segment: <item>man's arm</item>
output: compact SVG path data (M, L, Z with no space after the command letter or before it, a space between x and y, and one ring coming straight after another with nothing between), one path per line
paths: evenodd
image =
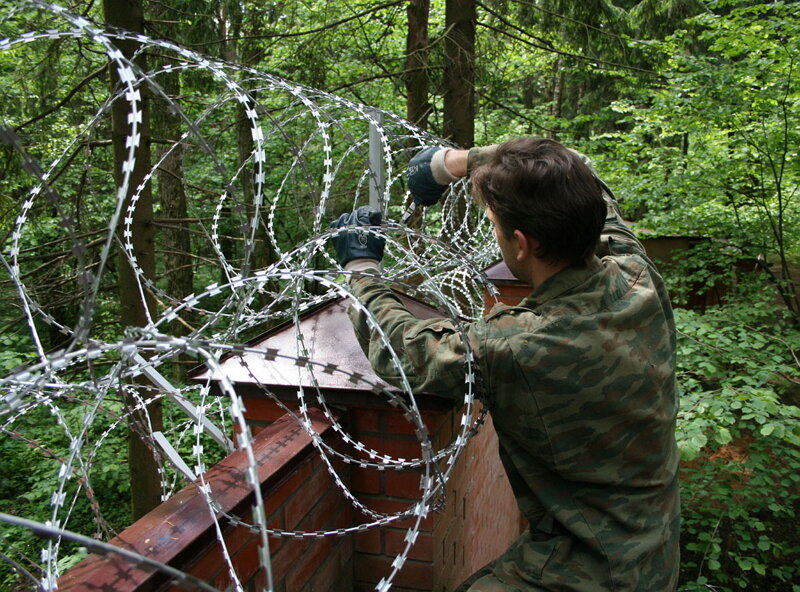
M611 192L602 180L598 177L603 190L603 195L607 208L607 214L601 234L601 239L596 253L600 258L607 255L628 254L637 254L647 259L645 248L634 233L628 226L623 219L617 202Z
M470 149L454 149L443 147L428 147L423 149L410 160L407 171L408 179L408 186L416 205L431 206L437 203L447 191L449 185L468 175L483 162L490 158L497 145L484 147L478 147Z
M350 283L359 305L350 307L349 312L359 342L376 373L389 383L405 389L404 378L413 391L431 393L450 398L458 398L464 395L467 352L475 348L466 346L466 330L460 330L453 321L444 318L420 320L410 313L394 292L377 276L384 249L384 240L379 231L381 212L365 205L349 214L343 214L330 225L337 232L331 237L340 265L352 274Z
M376 374L391 384L403 389L403 375L414 392L423 392L453 399L462 398L465 392L465 377L467 373L467 351L476 351L477 342L470 324L460 328L451 320L443 317L423 320L417 319L403 304L390 288L376 277L353 277L350 283L353 293L363 306L351 306L348 311L358 340Z
M481 147L475 147L468 149L443 149L441 164L438 158L434 156L433 168L438 171L437 166L444 166L444 171L441 176L447 174L457 179L470 175L475 168L490 159L496 150L497 144Z

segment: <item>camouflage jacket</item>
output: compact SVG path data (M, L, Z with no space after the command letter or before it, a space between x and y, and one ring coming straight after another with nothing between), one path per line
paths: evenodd
M532 537L522 555L524 565L514 566L514 589L589 591L601 590L663 592L675 589L678 570L679 500L677 476L678 456L674 432L677 408L675 372L675 329L668 295L661 278L626 225L611 206L596 257L587 268L569 268L548 279L517 306L495 305L486 317L459 329L448 319L416 320L381 281L369 278L352 279L353 290L371 312L392 344L413 390L462 398L465 384L465 342L469 344L487 389L486 399L499 439L499 452L521 510L531 524ZM361 311L350 310L358 339L379 376L398 385L401 375Z

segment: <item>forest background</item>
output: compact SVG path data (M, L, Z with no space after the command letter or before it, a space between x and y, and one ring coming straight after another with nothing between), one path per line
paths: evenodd
M682 455L683 526L681 590L800 591L800 542L795 525L800 485L800 300L792 275L800 270L800 135L797 116L800 101L800 4L727 0L590 0L586 1L454 0L215 2L119 2L68 2L70 11L136 31L405 117L421 128L461 146L488 144L526 134L555 138L591 156L597 170L621 202L626 216L647 236L685 236L709 238L663 269L674 296L679 334L678 373L682 396L678 437ZM3 120L34 154L59 141L53 129L68 135L96 106L74 97L105 96L112 82L104 54L60 51L59 40L39 45L37 59L20 60L13 51L0 53ZM159 247L150 273L171 295L187 295L214 280L207 253L193 247L192 238L208 209L203 185L214 173L175 152L154 184L154 239ZM55 433L42 433L34 446L10 437L0 441L0 511L45 521L55 472L52 457L41 452L64 445ZM74 268L67 267L55 216L42 216L23 242L24 272L29 289L70 327L80 315ZM117 469L126 445L123 433L98 450L95 494L115 511L104 515L110 531L123 527L144 508L120 502L130 497L129 479ZM15 215L31 184L16 151L0 147L0 238L9 245ZM0 310L0 373L28 362L33 348L20 308L10 305ZM105 276L108 286L96 303L103 333L119 334L126 323L124 298L115 286L124 282L122 266ZM0 36L14 37L45 24L37 10L1 3ZM201 72L174 72L164 89L188 103L203 104L210 82ZM176 138L177 122L154 110L150 122L153 153ZM722 302L702 309L683 308L693 294L722 285L726 288ZM36 544L13 527L2 528L3 547L30 555ZM113 125L109 120L107 140L86 147L113 169ZM236 142L216 146L233 160L252 150L252 139L240 133ZM303 211L295 224L279 229L287 245L303 237ZM79 229L89 237L103 223L86 210ZM63 335L42 325L46 349L57 349ZM21 584L11 569L1 572L5 588ZM227 127L245 118L231 106ZM155 53L136 57L154 63L168 59ZM280 146L271 148L270 162L280 161ZM63 568L82 556L78 550L64 560ZM6 279L0 289L9 295L14 286ZM237 245L230 239L230 259L235 261ZM267 263L271 256L267 247L258 255Z

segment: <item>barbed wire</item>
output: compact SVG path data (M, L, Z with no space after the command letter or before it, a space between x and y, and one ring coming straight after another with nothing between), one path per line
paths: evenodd
M222 536L222 523L243 525L259 535L261 567L270 574L269 537L320 537L347 534L411 519L404 546L376 590L388 590L405 561L426 515L443 503L447 481L468 440L484 417L475 405L477 390L470 348L465 338L465 384L458 432L452 441L437 450L397 356L374 317L348 288L347 275L331 255L329 222L342 212L372 202L384 212L386 223L369 231L387 238L386 254L380 276L398 290L431 304L458 327L481 314L483 293L492 289L480 271L497 258L489 227L473 206L466 182L456 183L441 204L404 221L412 200L404 186L404 165L420 147L445 143L395 115L255 70L204 56L174 44L96 24L57 5L31 0L11 9L0 22L7 32L27 21L41 24L0 40L0 56L19 64L33 64L47 45L58 41L58 52L77 72L107 61L121 83L112 93L100 83L75 89L61 108L21 129L11 84L4 91L1 135L11 163L0 182L21 198L1 253L8 318L16 310L28 331L15 330L23 363L0 378L0 435L56 461L57 467L47 505L48 521L0 513L0 522L26 529L46 540L39 558L18 558L7 548L1 558L41 589L53 590L60 575L63 540L83 545L96 553L121 555L132 565L162 570L184 582L196 584L192 578L130 551L122 552L99 540L115 534L93 484L95 470L113 435L132 426L161 463L163 500L190 480L207 502L234 586L242 590ZM269 527L243 402L220 362L226 355L238 358L256 385L308 434L334 485L365 520L344 528L315 531L283 530ZM195 265L195 282L207 279L206 287L189 295L175 294L141 268L133 242L135 213L168 157L178 151L192 173L190 201L197 227L192 248L205 262ZM360 310L395 364L404 386L399 392L349 370L346 360L315 359L300 327L304 315L318 305L340 298ZM398 459L362 443L339 422L315 376L323 372L340 374L399 409L413 428L421 450L419 458ZM401 513L380 513L358 498L336 469L336 460L375 470L420 470L420 497ZM203 473L232 446L226 436L234 427L251 466L246 473L255 497L252 523L222 512ZM135 272L138 299L156 298L145 326L115 328L109 320L112 299L105 293L123 261L114 260L119 251ZM181 134L160 153L134 188L133 175L144 124L145 96L180 120ZM244 360L252 352L265 365L288 359L311 377L311 386L298 386L296 406L279 399ZM111 107L124 102L129 124L124 163L116 182L109 158L92 147L108 137ZM264 352L248 345L252 332L288 322L296 334L296 349ZM205 77L204 93L188 97L170 97L161 81L177 72ZM185 358L207 367L209 379L202 383L168 382L164 377ZM65 313L62 301L50 299L42 270L74 283L78 291L64 301L78 303ZM156 400L188 413L155 433L147 411ZM333 447L316 432L307 411L312 405L321 408L345 447ZM94 540L79 533L75 509L79 497L86 496L97 527ZM116 48L120 41L135 42L138 54L159 54L160 64L146 71ZM237 131L230 118L241 111L253 142L248 156L237 156ZM163 438L176 450L192 448L191 460L164 453ZM260 250L267 242L273 254L265 265L259 265ZM225 241L236 239L238 252L233 256ZM51 248L67 245L53 258ZM221 394L211 396L212 381Z

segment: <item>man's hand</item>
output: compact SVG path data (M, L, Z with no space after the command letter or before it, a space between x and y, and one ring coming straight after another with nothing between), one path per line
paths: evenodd
M429 206L438 202L448 188L449 184L458 179L450 173L445 165L445 155L448 149L437 147L427 147L419 152L411 159L407 168L408 186L416 205Z
M335 221L330 224L331 228L354 227L331 238L336 250L339 263L344 266L353 259L371 259L380 261L384 255L385 239L356 227L377 226L381 225L382 215L380 211L369 206L361 206L351 213L344 213Z

